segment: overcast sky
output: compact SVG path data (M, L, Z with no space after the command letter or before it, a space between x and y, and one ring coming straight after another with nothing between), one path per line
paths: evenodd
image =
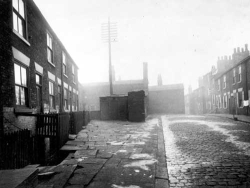
M216 64L218 56L231 55L234 47L244 47L244 44L250 44L250 0L34 0L37 5L72 57L79 66L79 81L82 83L108 81L108 44L102 42L101 33L101 23L107 23L109 16L112 23L117 21L118 42L112 44L112 64L115 66L117 79L120 76L122 80L142 78L142 62L148 62L149 70L149 84L154 86L157 82L157 75L162 73L163 84L185 83L186 89L190 83L194 88L197 87L198 77L206 73L211 70L211 66Z

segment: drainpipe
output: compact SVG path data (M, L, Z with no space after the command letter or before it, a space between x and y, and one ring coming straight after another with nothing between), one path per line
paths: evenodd
M248 61L246 61L246 69L245 67L246 73L246 93L248 100L249 98L249 97L248 94L249 96L248 91L248 78L247 73L248 75L247 68ZM249 106L248 104L246 111L247 109L247 114L248 116ZM243 100L244 100L244 99L243 98Z
M60 100L61 104L60 106L60 110L61 114L63 111L63 107L64 103L63 105L64 92L64 88L63 75L63 60L61 60L61 96ZM61 55L61 58L63 58L63 55Z

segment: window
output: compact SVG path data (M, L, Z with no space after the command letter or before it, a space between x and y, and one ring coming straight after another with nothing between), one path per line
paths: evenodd
M220 86L220 79L218 79L218 90L219 92L221 87Z
M219 108L219 98L220 97L216 96L216 100L217 108Z
M76 112L78 109L77 110L78 105L78 95L76 95L76 107L75 105Z
M60 110L61 102L61 87L62 86L58 85L58 94L59 104L59 108Z
M75 68L73 64L72 66L72 72L73 76L72 74L73 78L73 83L76 83L75 76Z
M239 92L237 93L238 97L237 96L238 100L238 107L243 107L244 105L243 106L244 96L244 91Z
M66 75L67 75L66 72L67 74L66 67L66 58L65 53L62 53L62 57L63 67L63 74Z
M67 109L72 110L71 108L72 102L72 93L70 89L69 92L69 105L68 103L69 107L69 108Z
M64 109L67 110L68 110L68 92L66 88L64 88Z
M76 108L75 102L76 104L76 98L74 93L73 92L72 101L72 111L75 111L75 106Z
M13 8L13 29L19 33L22 37L26 38L26 25L25 12L25 8L24 1L22 0L12 0Z
M219 94L219 108L223 107L222 106L221 96Z
M37 99L36 97L37 101L37 106L41 106L41 104L42 98L41 100L42 94L42 88L41 90L42 84L42 79L41 75L36 74L36 95Z
M226 75L224 75L223 78L223 89L227 88L226 87Z
M226 93L223 97L223 108L227 109L225 108L227 108L227 104L228 100L227 101L227 97Z
M241 82L242 78L241 70L241 66L239 66L238 69L239 74L238 75L238 82Z
M27 98L28 94L27 81L27 70L26 68L19 65L15 63L14 65L15 79L15 87L16 105L28 106L27 105L28 100Z
M54 88L54 83L50 81L49 82L49 102L50 108L54 109L55 107L55 103Z
M206 102L206 108L207 110L211 110L211 102Z
M215 95L212 95L212 104L215 105Z
M53 57L52 42L52 38L48 32L47 34L47 58L50 63L53 63Z
M237 83L236 82L236 71L234 67L233 72L233 84Z

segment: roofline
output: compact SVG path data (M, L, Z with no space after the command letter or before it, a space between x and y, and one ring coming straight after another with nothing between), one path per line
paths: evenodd
M250 59L250 54L249 56L240 61L232 67L227 70L224 72L217 76L215 76L215 80L217 80L222 77L222 76L230 71L241 64L245 63L246 61Z
M40 14L40 15L45 23L46 23L48 27L47 30L49 30L49 32L53 33L53 34L56 38L58 42L59 42L63 49L66 54L67 52L67 54L77 68L78 69L79 69L78 65L77 65L69 53L66 48L61 41L50 25L44 16L39 8L33 0L30 0L30 2L32 2L35 6Z

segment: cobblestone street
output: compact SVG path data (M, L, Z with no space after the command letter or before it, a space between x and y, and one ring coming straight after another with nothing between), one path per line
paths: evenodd
M199 116L186 116L162 116L162 123L164 132L166 152L168 168L170 183L170 187L238 187L243 188L250 187L250 124L238 122L224 118Z

